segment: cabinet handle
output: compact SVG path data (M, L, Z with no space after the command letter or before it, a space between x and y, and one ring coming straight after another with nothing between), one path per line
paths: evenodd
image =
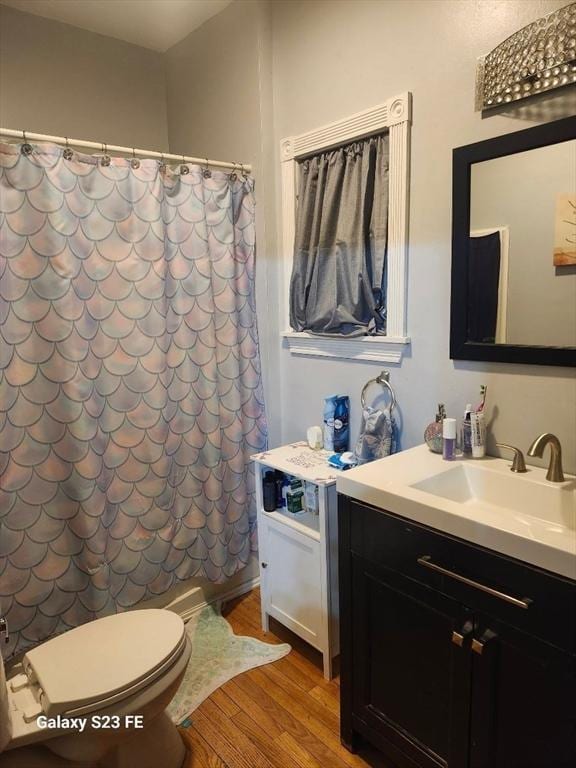
M463 647L466 639L473 631L473 625L472 621L468 620L463 626L460 632L454 630L451 637L452 643L460 647Z
M265 569L266 568L268 567L268 563L264 562L261 562L261 567Z
M452 578L460 582L484 592L523 609L528 609L532 602L529 598L519 599L506 594L442 567L432 562L430 555L425 555L417 558L418 563L432 570L441 574Z
M482 635L480 639L475 638L472 640L471 647L474 652L479 655L482 655L485 645L496 638L497 636L495 633L488 629Z

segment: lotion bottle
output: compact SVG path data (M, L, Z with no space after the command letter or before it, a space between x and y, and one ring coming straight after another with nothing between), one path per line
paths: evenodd
M454 460L456 456L456 418L445 418L442 423L443 449L443 459L450 461Z

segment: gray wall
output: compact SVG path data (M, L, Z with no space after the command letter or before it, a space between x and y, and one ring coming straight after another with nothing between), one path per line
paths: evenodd
M274 187L275 157L272 122L272 98L271 7L265 0L237 0L165 53L168 97L168 120L171 151L248 163L252 164L256 181L257 217L256 301L258 310L260 342L269 431L271 444L279 444L281 439L281 404L279 396L279 330L278 301L273 280L276 266L275 213Z
M473 107L476 59L518 28L564 4L564 0L353 0L275 0L270 6L272 17L272 75L269 66L269 45L266 37L267 11L263 4L239 0L167 53L171 146L181 142L201 154L250 160L256 164L259 240L259 314L272 445L302 437L307 426L321 421L322 397L336 390L349 394L356 405L352 420L353 434L359 427L359 395L364 382L380 370L377 364L294 357L281 344L278 318L282 260L274 237L280 208L278 146L281 137L301 133L373 105L407 89L414 93L410 221L409 298L408 316L412 347L400 366L389 365L402 413L404 448L421 442L424 427L433 417L437 401L444 401L451 415L462 415L466 401L476 401L481 382L488 384L488 404L491 417L491 451L496 438L526 447L539 432L551 429L563 442L566 466L576 471L576 371L543 367L449 361L448 349L450 280L451 197L451 148L526 127L526 123L498 116L483 120ZM275 181L275 211L270 211L270 179ZM267 145L273 121L273 156ZM207 118L207 113L224 118L221 124Z
M485 229L500 226L509 226L510 236L507 302L507 343L550 346L576 346L576 271L569 267L553 267L553 253L555 234L556 200L559 193L571 193L576 197L576 140L475 164L472 168L471 189L471 229Z
M538 432L550 429L562 439L567 467L576 472L576 372L565 369L478 363L454 363L448 358L452 148L527 126L501 116L483 120L472 110L476 59L521 26L565 4L565 0L376 0L238 0L165 54L171 151L248 161L256 166L258 239L257 296L266 392L272 444L303 437L306 426L320 421L323 397L336 389L349 394L357 405L362 384L380 370L377 364L292 357L282 346L278 323L281 259L275 238L279 206L278 141L284 136L300 133L371 106L407 89L414 93L408 296L411 349L400 366L389 365L404 420L403 447L421 443L424 426L433 418L437 401L445 401L450 413L461 416L466 402L475 400L481 383L487 383L492 436L525 447ZM2 8L0 104L2 123L48 132L163 148L167 140L161 56L137 47ZM359 426L358 406L352 418L353 433Z
M0 5L0 126L30 131L146 148L168 149L165 81L161 54L124 42Z
M563 0L440 0L327 2L282 0L273 3L275 133L277 141L371 106L408 89L414 96L411 169L408 331L413 340L409 357L399 366L389 366L404 420L403 447L421 443L423 429L433 416L438 400L446 403L449 414L461 416L466 402L477 400L480 383L487 383L492 440L508 441L525 448L540 431L554 431L563 442L566 466L576 470L576 371L517 365L453 362L449 360L449 329L451 206L451 150L455 147L528 126L500 116L483 120L473 107L476 59L521 26L565 4ZM378 372L378 365L295 358L284 349L281 361L283 441L301 437L306 426L319 421L322 397L336 389L349 394L357 404L363 383ZM353 431L358 428L358 410L356 406Z

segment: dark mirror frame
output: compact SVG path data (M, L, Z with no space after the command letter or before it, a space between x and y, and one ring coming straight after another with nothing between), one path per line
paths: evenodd
M467 341L468 319L467 315L468 260L470 221L471 168L473 164L570 140L576 139L576 116L564 119L454 149L453 156L452 245L450 359L576 367L576 347L567 347L496 344L485 344Z

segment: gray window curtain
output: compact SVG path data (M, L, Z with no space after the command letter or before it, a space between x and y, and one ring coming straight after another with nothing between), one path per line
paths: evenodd
M388 196L389 141L387 134L373 137L313 156L299 163L298 194L294 259L290 290L290 321L292 329L323 335L339 335L354 336L386 333L386 297L385 293Z

